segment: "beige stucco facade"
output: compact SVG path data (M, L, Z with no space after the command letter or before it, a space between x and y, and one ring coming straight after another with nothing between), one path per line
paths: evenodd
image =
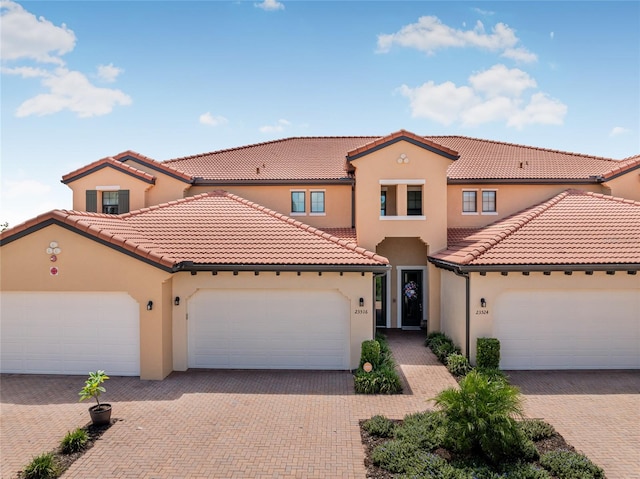
M121 171L111 167L105 167L93 173L77 179L67 184L73 190L73 209L79 211L87 211L86 196L86 190L96 190L98 193L97 199L98 211L102 211L102 199L101 195L103 191L108 191L129 190L129 194L130 210L140 209L149 206L147 202L147 197L148 191L155 185L153 185L133 176L126 174Z

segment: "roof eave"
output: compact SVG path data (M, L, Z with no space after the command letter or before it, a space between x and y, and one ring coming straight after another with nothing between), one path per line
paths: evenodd
M539 185L556 184L595 184L602 183L603 179L600 177L590 177L588 178L520 178L447 178L447 184L535 184Z
M576 263L548 264L512 264L490 265L474 265L462 264L446 261L431 257L427 260L439 268L459 273L482 272L498 272L502 273L517 272L551 272L580 271L640 271L640 263L590 263L580 264Z
M392 268L388 264L370 265L344 264L248 264L244 263L240 264L196 263L189 261L184 261L174 265L173 272L185 271L186 272L209 272L213 273L222 272L243 272L247 271L260 272L315 272L319 273L326 272L385 273Z
M454 161L459 159L460 155L455 155L432 146L422 141L419 141L409 136L402 135L390 139L363 151L352 154L347 154L347 161L350 162L384 148L388 146L401 141L405 141L419 147Z
M214 186L219 187L239 185L269 185L273 186L286 185L299 185L306 184L321 185L332 184L341 185L345 184L350 185L354 183L354 179L349 177L345 177L341 178L319 179L244 179L240 180L222 179L219 180L211 179L196 178L193 182L193 186Z

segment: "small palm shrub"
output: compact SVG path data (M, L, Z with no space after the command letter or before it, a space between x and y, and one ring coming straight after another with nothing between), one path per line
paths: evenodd
M394 435L396 439L404 440L416 444L423 450L432 451L444 445L446 436L445 421L443 415L439 413L431 411L427 411L406 415L401 425L396 428Z
M55 460L53 453L45 453L33 458L30 464L25 468L24 473L25 479L51 479L57 477L59 471L59 467Z
M446 364L447 368L451 374L458 377L466 375L471 369L469 362L465 356L457 353L454 353L449 355L446 359Z
M552 474L559 479L605 479L604 471L592 462L584 455L570 451L552 451L541 456L540 464Z
M62 440L61 443L61 451L65 454L70 454L81 451L85 448L89 438L86 430L79 428L72 432L68 432Z
M477 338L477 344L476 367L481 368L498 369L500 360L500 341L496 338Z
M393 365L382 365L370 372L360 369L355 373L354 380L355 389L356 393L367 394L398 394L402 392L402 384L400 378Z
M376 415L371 418L363 423L362 427L370 434L375 436L384 438L393 436L395 431L396 425L393 421L381 415Z
M536 441L554 436L556 432L553 426L542 420L538 419L525 419L517 423L524 436L533 441Z
M477 453L482 454L492 461L497 462L505 458L515 457L522 452L524 436L518 428L514 417L522 415L521 395L518 389L501 381L494 381L473 370L460 381L459 389L449 388L438 394L434 400L436 405L442 412L446 419L447 437L450 448L463 453Z

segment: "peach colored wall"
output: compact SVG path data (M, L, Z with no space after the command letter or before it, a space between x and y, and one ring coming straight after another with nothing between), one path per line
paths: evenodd
M147 190L154 185L142 181L113 168L107 167L99 170L91 174L78 179L68 184L73 192L73 210L86 211L86 190L96 190L98 186L119 186L119 189L130 191L130 209L131 211L145 207L145 195ZM98 193L98 212L102 212L101 203L101 197Z
M507 277L497 273L489 273L485 276L471 272L470 295L470 356L472 364L475 364L477 337L493 337L493 312L501 294L511 291L525 290L534 292L555 291L569 291L584 290L586 295L590 291L627 290L636 290L640 296L640 275L629 275L625 272L618 272L614 275L596 271L591 275L587 275L583 272L575 272L571 275L566 275L562 272L553 272L548 276L540 272L531 272L529 276L518 273L509 273ZM454 338L457 345L464 349L465 333L465 284L463 278L456 278L453 272L443 270L443 330ZM485 298L488 307L480 308L480 298ZM629 311L628 315L637 314L637 311ZM463 306L455 304L455 297Z
M156 180L154 186L148 190L145 200L145 207L152 206L183 198L191 195L187 193L191 185L183 181L171 177L163 173L131 160L129 160L124 163L154 176Z
M305 185L300 185L222 185L218 187L204 187L200 186L192 188L186 193L190 196L216 190L224 190L283 214L288 215L301 222L319 228L348 228L352 227L351 210L351 185ZM305 200L306 204L306 215L291 215L291 190L306 190ZM310 194L311 190L325 190L325 215L310 214Z
M167 295L171 291L162 285L164 281L170 280L170 274L56 225L52 225L0 247L2 291L103 291L126 292L139 303L140 330L140 370L142 379L162 379L171 372L172 351L169 339L171 335L171 323L166 313ZM57 241L62 251L54 265L59 269L59 276L50 276L49 269L53 264L45 250L51 241ZM153 300L153 311L146 311L146 305L149 300Z
M451 160L404 141L400 141L351 162L356 169L356 225L359 245L371 250L386 237L418 237L434 251L444 248L446 244L446 205L447 199L446 172ZM380 195L381 187L380 180L424 180L423 191L423 214L426 219L418 217L405 217L401 219L394 219L390 216L380 219ZM398 216L406 212L406 185L398 185ZM398 164L397 160L404 153L410 162Z
M448 185L448 221L449 227L478 227L486 225L547 200L566 190L571 188L602 193L602 188L596 184L574 185L567 184L551 185L500 184L466 185ZM462 214L462 190L477 190L478 214ZM482 214L481 192L484 190L497 190L496 197L497 214Z
M173 296L181 297L180 306L173 306L173 370L183 371L187 369L188 361L188 335L186 318L188 301L199 289L278 289L311 290L316 289L337 290L351 302L350 345L350 366L353 370L359 365L361 341L373 339L375 309L373 303L373 274L367 273L363 276L359 273L344 273L342 277L337 273L323 273L321 277L316 273L303 273L299 276L294 272L283 272L278 276L273 272L263 272L257 276L252 272L240 272L236 277L230 272L222 272L214 276L208 272L201 272L196 275L185 272L175 274L173 281ZM359 308L359 297L365 298L365 308ZM367 309L367 314L356 314L356 310Z
M604 190L603 193L613 195L611 196L620 197L637 201L640 201L640 169L636 169L612 180L603 183Z

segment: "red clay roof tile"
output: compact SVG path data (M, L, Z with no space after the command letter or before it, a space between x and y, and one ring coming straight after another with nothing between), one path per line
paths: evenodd
M103 168L108 167L120 170L130 175L138 178L148 183L151 183L155 181L155 177L143 171L123 163L111 157L103 158L71 172L62 177L62 183L67 184L92 172Z
M578 190L568 190L545 202L487 226L460 238L462 231L450 231L449 236L454 242L447 249L430 256L435 260L462 265L523 265L584 264L640 264L640 202L631 201Z

